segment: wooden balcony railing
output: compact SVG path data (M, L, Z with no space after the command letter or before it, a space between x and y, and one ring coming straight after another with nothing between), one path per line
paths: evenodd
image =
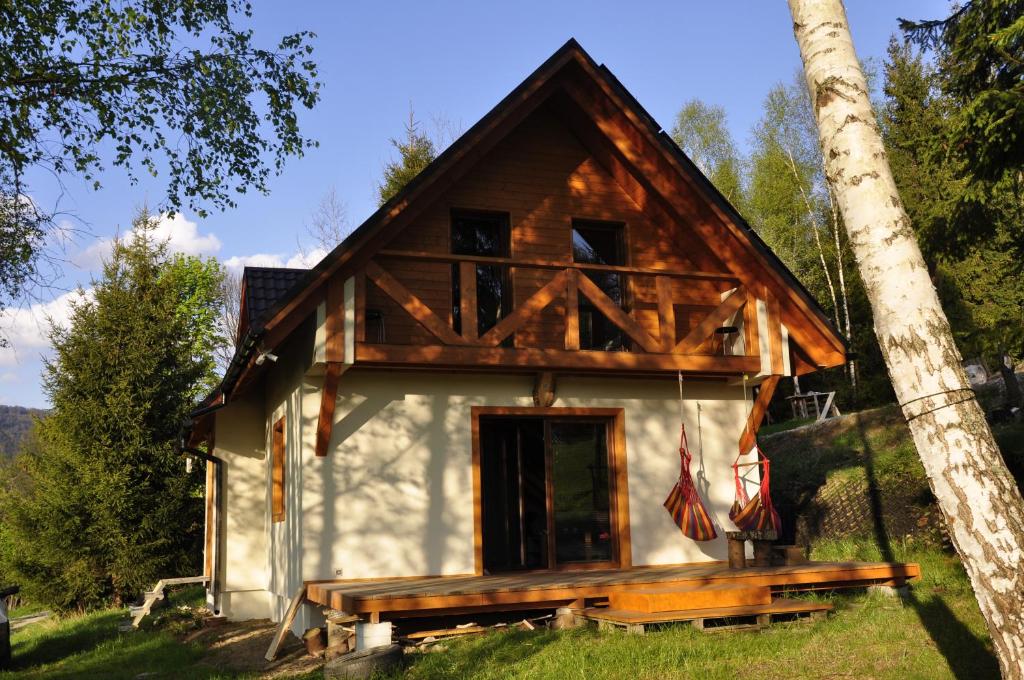
M364 267L365 277L429 333L435 342L418 345L390 345L383 342L365 342L365 281L357 304L356 363L391 364L428 364L440 366L484 366L547 369L609 369L639 371L681 370L698 373L721 374L757 373L761 364L758 339L757 307L754 297L731 275L697 271L674 271L645 268L384 250ZM513 286L518 273L527 270L549 270L551 277L483 333L477 333L477 265L508 266ZM405 261L454 265L460 272L459 315L462 319L457 331L448 308L442 312L430 307L381 263L386 261L396 272L400 269L392 263ZM630 351L589 351L580 347L580 301L582 297L630 340ZM623 308L587 276L587 272L609 272L645 282L647 292L653 287L654 304L643 308L648 317L647 328L637 317L640 305ZM509 340L555 303L560 303L564 333L560 346L528 347L508 346ZM680 298L677 291L692 288L704 291L703 302L713 306L704 318L677 337L676 309L680 305L694 302L694 296ZM709 353L707 341L726 324L739 326L741 351ZM656 310L656 329L648 320Z

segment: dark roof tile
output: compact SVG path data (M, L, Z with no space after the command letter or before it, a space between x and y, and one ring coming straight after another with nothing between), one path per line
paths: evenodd
M307 273L308 269L264 267L254 267L246 266L243 272L243 278L246 294L247 323L250 327L254 327L262 318L265 313L286 297L286 293Z

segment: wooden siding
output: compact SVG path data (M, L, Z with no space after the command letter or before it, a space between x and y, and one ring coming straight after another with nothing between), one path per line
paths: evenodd
M667 221L654 223L593 156L552 109L543 106L496 146L462 181L458 182L387 246L391 249L442 254L449 252L451 210L458 208L508 212L511 225L511 258L571 263L571 225L573 218L622 222L625 226L627 264L636 267L676 270L699 269L680 246L683 225ZM451 321L451 264L378 258L382 266L441 318ZM367 283L366 307L383 314L386 344L436 345L436 339L372 282ZM677 336L681 337L717 304L728 283L719 281L672 281L672 300L687 302L676 309ZM515 347L562 349L565 336L563 300L557 300L514 335ZM631 275L627 277L627 301L635 320L652 336L658 336L658 300L653 276ZM513 302L517 308L552 279L555 272L523 267L512 273ZM710 345L700 351L714 351Z

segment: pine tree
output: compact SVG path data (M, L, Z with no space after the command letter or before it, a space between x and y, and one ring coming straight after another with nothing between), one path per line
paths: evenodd
M383 205L402 189L428 165L436 156L436 149L430 138L419 131L419 125L410 110L409 120L405 127L406 136L404 140L390 139L391 143L398 151L400 156L398 160L389 161L385 166L382 182L378 186L378 195L379 205Z
M166 254L166 246L153 240L154 219L144 213L136 219L130 240L116 242L90 297L74 304L68 328L52 327L51 336L56 356L45 366L44 387L54 409L36 428L33 442L17 460L0 503L1 544L6 546L1 570L21 583L29 597L61 609L90 607L125 602L161 577L194 574L199 568L202 511L199 470L188 473L176 447L181 426L195 399L212 378L214 327L221 273L217 262Z
M997 198L987 211L992 222L985 230L991 235L985 240L967 239L969 248L950 248L948 233L968 234L973 227L956 208L969 188L969 182L955 164L934 153L935 140L949 137L957 106L943 88L943 72L930 64L910 45L892 40L884 67L884 103L880 118L886 148L901 198L916 233L962 354L997 361L1005 351L1016 357L1024 356L1024 327L1020 324L1024 300L1024 272L1019 264L1024 260L1024 243L1013 235L1019 232L1018 199L1006 181L990 189Z

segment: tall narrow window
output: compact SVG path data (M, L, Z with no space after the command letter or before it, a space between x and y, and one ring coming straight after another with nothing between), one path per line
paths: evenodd
M572 249L573 261L577 263L620 266L625 265L624 226L620 223L574 220L572 227ZM580 349L615 351L627 348L624 333L613 324L585 296L579 295ZM621 273L602 270L584 270L584 274L618 306L625 307L625 278Z
M282 522L285 517L285 457L286 450L285 427L285 417L282 416L273 426L272 435L272 473L271 477L272 493L272 522Z
M451 254L486 257L508 257L510 253L510 230L508 214L487 212L453 211L451 226ZM482 334L491 328L503 317L509 313L511 306L511 296L507 266L499 265L477 264L476 269L477 334ZM457 264L452 267L453 289L452 296L454 327L457 332L462 332L461 306L461 285L459 268Z

